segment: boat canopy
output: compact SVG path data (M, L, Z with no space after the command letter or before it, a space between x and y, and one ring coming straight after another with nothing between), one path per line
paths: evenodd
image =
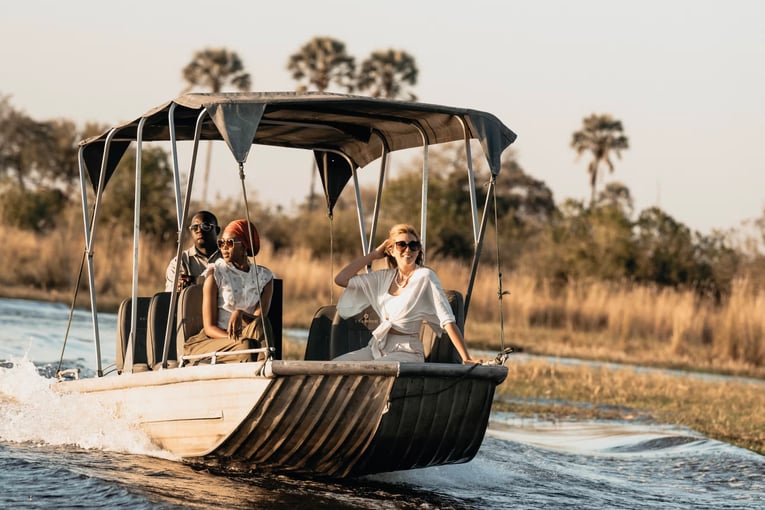
M312 150L322 179L330 201L334 202L355 169L365 166L387 152L473 138L480 141L490 169L495 176L499 173L501 153L515 140L516 135L492 114L475 110L352 95L314 92L275 92L250 93L186 94L150 110L135 120L118 125L99 135L80 142L88 175L94 189L98 190L104 151L110 138L103 185L107 183L131 141L224 140L238 163L244 164L252 144L259 144ZM196 136L199 121L200 134Z
M176 287L183 243L198 148L201 141L224 141L238 165L238 177L242 184L246 218L250 218L244 183L244 165L253 144L311 150L323 185L330 221L335 203L348 182L353 177L360 240L364 254L373 249L389 152L423 147L423 161L420 236L424 252L427 240L428 146L461 140L465 144L473 231L474 255L465 296L464 313L467 314L481 250L490 202L501 166L501 154L517 137L493 114L470 109L352 95L317 92L249 92L244 93L185 94L154 108L132 121L118 124L99 135L83 140L79 145L80 177L89 285L98 373L102 374L93 263L93 249L98 213L105 188L131 143L136 144L131 327L131 339L127 351L132 353L137 325L138 271L138 251L140 226L141 154L143 142L168 142L172 150L178 232L176 248ZM366 216L363 212L357 170L380 159L380 174L369 236L366 231ZM486 193L483 215L479 218L470 140L479 140L492 175ZM194 144L185 195L181 196L177 146L184 141ZM91 220L87 194L88 178L96 194ZM173 328L173 314L168 314L164 339L169 339ZM166 366L170 341L165 341L161 364ZM175 310L177 293L171 293L170 309ZM126 366L132 365L132 359L126 359Z

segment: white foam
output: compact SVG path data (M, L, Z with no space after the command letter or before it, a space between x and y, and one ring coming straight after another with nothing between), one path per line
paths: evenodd
M614 449L665 438L687 437L700 440L704 438L690 430L667 425L630 423L622 421L578 421L574 422L564 421L545 421L516 418L513 422L493 420L486 434L500 439L528 444L548 449L585 454L596 454L602 452L613 453Z
M21 359L11 359L13 368L0 368L0 407L2 411L0 422L0 440L52 445L72 445L84 448L147 455L176 460L172 455L156 447L134 422L116 417L116 407L110 408L98 403L91 396L79 394L61 394L53 391L50 386L53 380L40 376L34 364L25 357Z

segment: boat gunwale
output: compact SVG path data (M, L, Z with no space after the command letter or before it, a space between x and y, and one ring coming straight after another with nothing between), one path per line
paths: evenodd
M341 376L346 375L408 377L444 377L490 379L499 384L507 377L507 367L494 365L430 363L407 363L376 361L365 362L345 361L272 360L267 362L256 362L190 366L132 373L124 373L117 376L87 378L54 382L52 386L58 391L64 392L77 391L114 391L139 386L147 387L190 382L242 378L259 378L272 379L278 377L301 376Z

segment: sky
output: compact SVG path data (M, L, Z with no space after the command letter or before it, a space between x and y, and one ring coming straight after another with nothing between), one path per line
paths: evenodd
M286 0L281 2L140 0L117 4L100 0L29 0L4 3L0 24L0 94L10 96L11 105L37 120L60 118L111 125L134 118L179 94L185 85L180 72L198 49L221 46L238 53L253 78L253 91L294 90L296 84L285 67L289 57L314 36L330 36L345 43L347 51L361 61L377 49L401 48L415 57L420 73L414 92L424 102L490 111L519 135L514 147L521 168L552 188L557 203L567 198L589 200L587 157L579 159L570 146L571 137L588 115L609 113L622 122L630 146L615 163L615 174L604 176L603 182L620 181L630 189L637 211L657 205L684 224L703 233L734 228L762 216L765 205L765 1L656 0L628 1L596 0L473 0L469 2L393 0L383 2ZM297 186L266 156L256 156L252 171L260 200L291 206L301 201L308 191ZM211 195L226 196L237 192L239 183L218 181L211 184ZM216 166L230 164L223 154L214 153ZM311 164L307 159L285 163L301 167Z

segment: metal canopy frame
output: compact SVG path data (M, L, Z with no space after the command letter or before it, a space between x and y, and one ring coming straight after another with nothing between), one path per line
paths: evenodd
M362 251L366 254L373 249L378 224L382 193L391 151L420 147L423 153L420 233L424 250L427 241L428 148L432 145L464 139L470 190L474 253L465 301L466 314L476 274L491 197L495 190L494 179L499 172L501 152L515 140L516 135L495 117L485 112L426 104L326 93L239 93L235 94L187 94L151 110L134 121L115 126L104 133L81 142L78 153L89 286L98 375L103 376L96 300L93 249L103 191L129 145L135 142L136 148L131 326L124 366L126 371L132 371L137 315L142 149L145 141L170 141L178 231L176 263L180 261L199 145L202 140L224 140L239 165L241 179L250 147L254 144L310 149L318 159L324 157L324 165L319 165L330 215L337 198L350 177L353 183ZM370 228L367 236L357 171L375 159L380 159L379 177ZM478 216L475 180L470 143L471 139L478 139L482 145L492 176L482 215ZM193 141L187 185L182 198L177 142L182 140ZM86 181L89 177L95 193L93 215L90 221ZM164 341L162 367L167 369L169 342ZM332 173L326 158L329 153L338 156ZM173 313L169 314L165 338L171 335ZM172 292L170 310L176 306L177 294ZM180 275L176 266L174 289Z

